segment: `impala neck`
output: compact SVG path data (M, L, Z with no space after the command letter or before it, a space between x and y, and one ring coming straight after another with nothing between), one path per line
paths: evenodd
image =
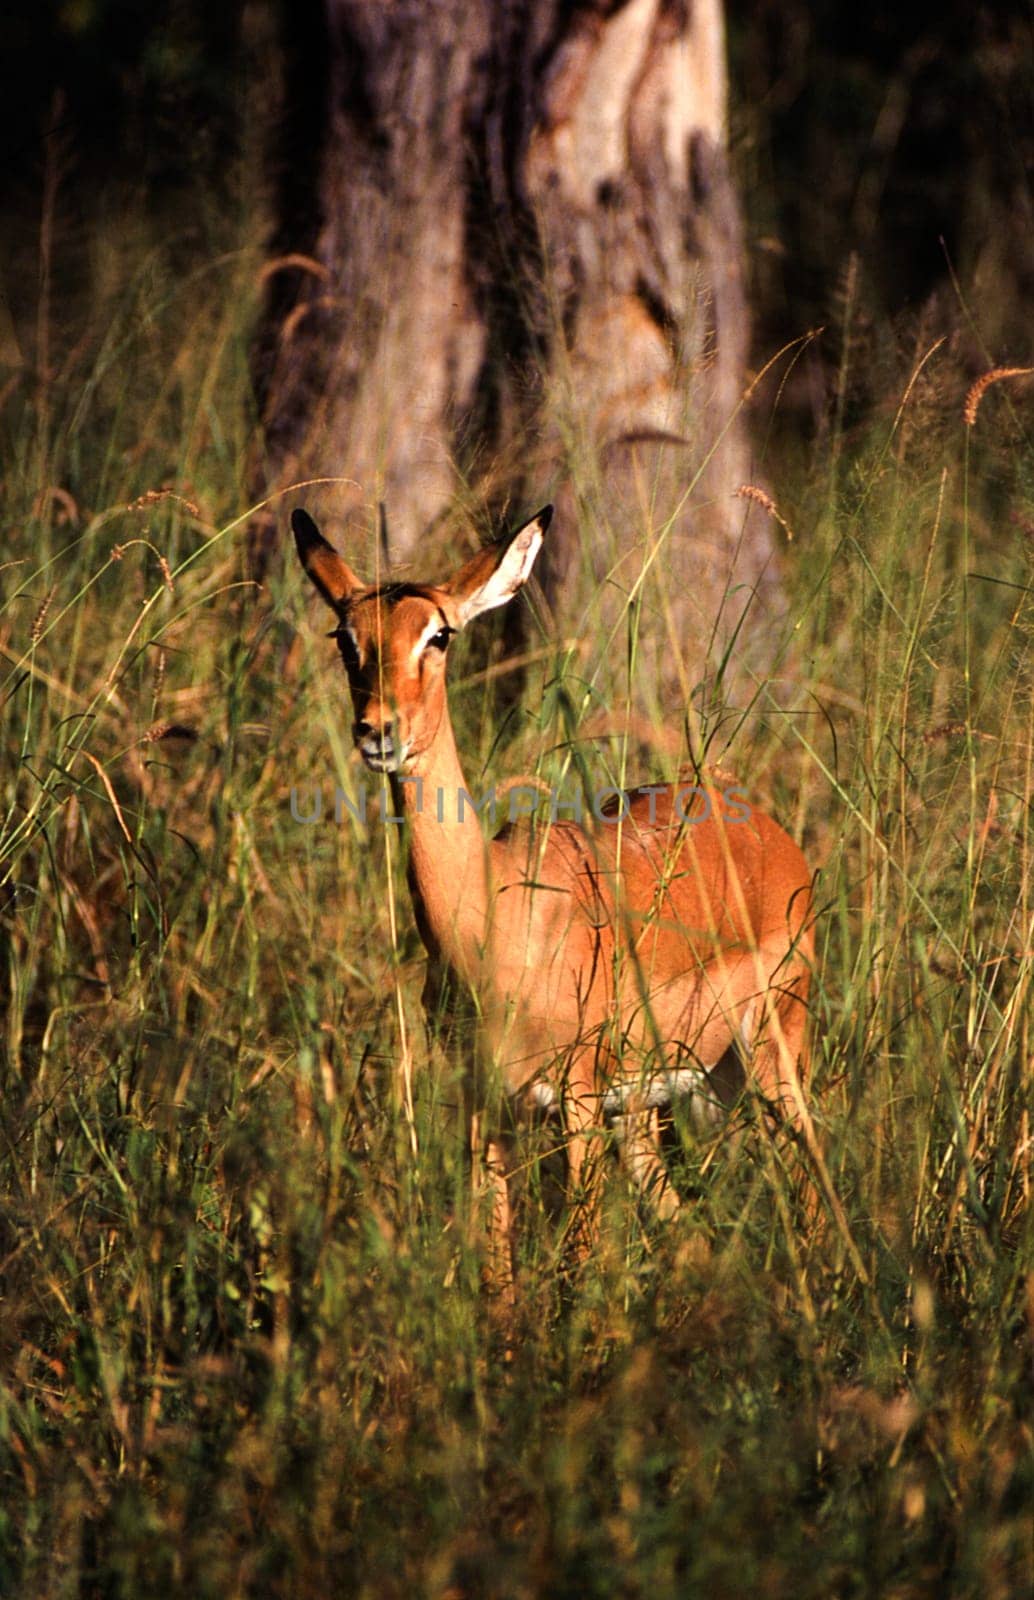
M407 874L419 931L430 955L474 983L486 944L488 904L487 845L475 810L467 803L459 815L459 795L466 787L449 718L445 714L432 747L421 757L406 781L391 778L396 813L404 816L408 825L409 851Z

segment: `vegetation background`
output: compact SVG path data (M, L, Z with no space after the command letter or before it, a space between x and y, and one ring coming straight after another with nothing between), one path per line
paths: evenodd
M636 1212L615 1172L600 1257L572 1280L545 1181L531 1168L522 1221L520 1336L504 1361L481 1295L454 1084L430 1065L418 1021L421 956L388 830L296 823L289 797L356 783L331 648L303 620L300 577L277 558L257 584L244 541L256 423L251 364L268 221L266 179L281 18L276 7L68 0L4 14L0 281L0 1009L0 1591L14 1595L563 1595L1026 1596L1034 1584L1034 1225L1031 1217L1034 466L1028 377L975 384L990 369L1029 367L1034 253L1034 17L1029 4L860 7L753 0L731 15L732 144L748 215L757 367L804 334L757 391L751 421L760 468L787 527L785 671L757 683L749 722L690 691L675 745L640 660L665 621L663 584L612 633L588 593L568 638L533 620L520 680L501 641L457 663L454 705L470 775L561 774L588 751L617 777L662 774L690 746L729 761L800 839L819 870L814 1093L848 1227L806 1234L780 1156L745 1107L738 1141L669 1131L685 1217L662 1231ZM588 744L584 729L603 716L625 736ZM412 1126L399 1093L403 1065L417 1089Z

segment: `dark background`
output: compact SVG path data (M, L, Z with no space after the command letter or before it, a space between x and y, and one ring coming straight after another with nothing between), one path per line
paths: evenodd
M1034 285L1034 7L1020 1L852 6L840 0L752 0L728 8L733 146L747 220L758 355L832 316L854 252L869 318L908 319L932 305L959 304L955 275L977 338L994 361L1030 361L1028 319ZM321 123L321 11L318 4L254 0L249 4L170 0L145 7L131 0L42 0L0 20L0 53L6 81L0 103L0 218L4 223L7 291L20 321L33 285L23 257L38 221L47 147L57 145L62 183L62 222L73 242L102 207L141 203L183 236L185 248L204 248L206 231L227 204L239 206L243 171L262 171L295 198L302 233Z

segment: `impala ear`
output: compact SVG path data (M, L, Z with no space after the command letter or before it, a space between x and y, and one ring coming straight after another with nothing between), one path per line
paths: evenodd
M461 627L483 612L507 603L528 580L553 514L553 506L547 505L535 517L507 539L485 548L459 569L443 587L457 600Z
M306 572L322 597L335 612L341 612L353 594L364 586L344 560L322 535L307 512L299 508L292 513L291 522L299 558Z

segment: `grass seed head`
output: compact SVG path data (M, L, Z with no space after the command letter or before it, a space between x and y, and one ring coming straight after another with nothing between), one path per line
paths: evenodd
M972 384L966 396L963 412L964 423L969 427L974 427L982 399L988 388L994 384L1007 378L1027 375L1034 371L1034 367L995 367L986 372Z
M741 498L757 504L782 527L787 537L788 541L792 541L794 537L793 531L786 519L782 516L770 494L759 486L751 484L743 484L735 491L734 498Z
M32 646L36 646L41 638L44 622L56 592L56 586L52 586L41 603L33 619L30 638Z

